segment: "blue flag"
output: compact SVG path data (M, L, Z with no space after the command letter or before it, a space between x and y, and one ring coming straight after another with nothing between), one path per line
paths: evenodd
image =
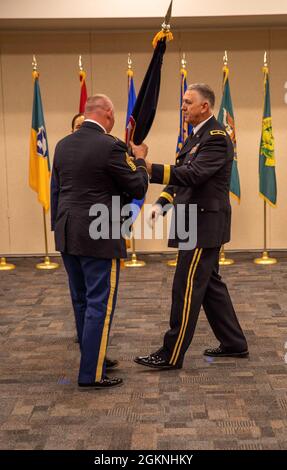
M182 109L183 97L187 89L187 72L185 68L181 68L180 73L181 77L180 90L180 120L179 133L177 143L176 151L176 155L177 157L184 143L188 136L192 131L192 125L185 122L183 113Z
M133 77L133 73L130 69L128 72L128 100L127 109L126 124L126 128L127 128L129 121L131 115L136 101L136 95Z
M128 70L128 102L127 106L126 127L126 142L128 146L130 138L129 125L130 117L134 108L134 106L136 102L136 95L133 77L133 72L132 70ZM136 199L133 199L131 203L133 206L131 213L132 211L132 222L134 223L144 203L145 198L144 198L140 200Z

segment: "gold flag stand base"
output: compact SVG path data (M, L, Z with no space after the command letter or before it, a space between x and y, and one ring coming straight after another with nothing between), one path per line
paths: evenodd
M59 264L57 263L51 262L49 256L46 256L43 263L38 263L36 266L37 269L42 270L51 270L59 268Z
M254 259L254 263L256 264L265 265L270 265L278 263L276 258L270 258L267 251L263 251L262 257Z
M177 252L176 259L172 260L169 260L167 263L168 266L172 267L176 267L177 265L178 258L178 254Z
M4 257L3 256L0 260L0 271L10 271L15 269L17 267L13 264L10 264L6 262L6 258Z
M177 253L176 259L172 260L169 260L167 263L168 266L172 267L176 267L177 265L178 258L178 254Z
M142 267L146 265L146 263L144 261L138 260L136 255L134 252L130 261L125 261L124 264L125 267Z
M232 259L230 259L225 257L225 253L224 250L221 250L220 254L219 263L220 266L224 266L224 265L226 266L234 264L234 260Z

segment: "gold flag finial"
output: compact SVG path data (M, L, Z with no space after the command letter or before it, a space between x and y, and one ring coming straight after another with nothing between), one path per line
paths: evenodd
M223 61L225 67L226 66L228 65L228 57L226 49L223 57Z
M186 59L185 52L183 52L181 61L181 65L182 69L186 69L186 65L187 63Z
M79 54L79 70L82 71L83 71L82 58L81 54L80 56Z
M33 71L34 71L36 72L38 68L37 63L37 61L35 55L33 55L32 65L33 69Z
M127 74L129 78L133 77L132 62L131 55L132 54L128 53L128 61L127 59L128 67Z
M267 58L267 51L265 51L264 56L264 67L268 67Z
M128 62L127 60L128 64L128 69L131 70L132 68L132 62L131 55L132 54L128 53Z

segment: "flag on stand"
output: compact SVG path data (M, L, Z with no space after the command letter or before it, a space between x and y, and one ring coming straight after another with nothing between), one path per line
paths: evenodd
M272 130L271 107L269 77L269 70L267 65L265 64L263 68L264 82L264 106L262 124L262 130L259 157L259 192L266 202L268 202L271 206L276 207L277 191L275 167L274 144L274 139Z
M176 155L177 157L179 153L183 145L183 144L192 130L192 125L185 122L183 113L182 108L183 97L187 89L187 78L186 61L184 55L181 62L182 66L180 70L180 120L179 133L177 143L176 151Z
M41 96L39 82L39 73L34 69L32 74L34 83L34 92L32 114L32 121L30 143L29 177L29 185L38 195L38 200L46 211L47 212L50 206L50 167L48 145Z
M84 113L86 101L87 101L87 97L86 78L86 73L83 69L82 65L81 56L79 56L79 66L80 70L79 71L80 85L81 87L80 92L80 96L79 113Z
M226 62L223 68L223 92L222 99L218 116L218 121L223 125L231 140L233 144L234 152L234 157L232 167L230 186L230 192L232 196L236 198L239 203L241 195L240 188L240 182L238 169L237 152L234 117L229 81L229 69ZM227 55L225 55L226 60L227 62Z

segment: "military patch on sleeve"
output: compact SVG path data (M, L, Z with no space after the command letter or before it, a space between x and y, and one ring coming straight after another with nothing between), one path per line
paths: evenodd
M222 135L226 136L226 132L222 130L212 130L211 132L210 130L210 135Z
M136 167L137 168L133 161L133 159L127 154L129 153L124 154L126 155L126 161L129 166L130 167L132 171L136 171Z

